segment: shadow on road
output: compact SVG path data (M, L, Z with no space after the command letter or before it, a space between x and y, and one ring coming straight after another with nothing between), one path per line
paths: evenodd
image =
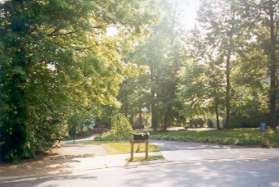
M8 181L0 182L0 186L8 187L12 186L29 187L38 186L36 187L49 186L125 186L141 187L144 186L241 186L245 187L248 186L279 186L279 180L278 176L279 172L279 164L278 160L231 160L229 161L208 161L181 163L172 163L158 164L129 168L115 168L95 170L88 171L82 174L51 175L43 178L33 178L31 177Z
M125 186L141 187L143 184L154 185L159 184L162 186L244 186L242 187L251 186L279 186L279 164L278 160L232 160L228 161L207 161L186 163L168 164L156 166L152 169L148 168L139 168L128 171L132 177L125 179Z
M151 143L156 145L159 146L161 151L181 150L194 150L209 149L207 150L214 149L228 149L237 148L241 148L240 146L222 145L209 144L201 143L187 142L171 141L153 140L152 139Z

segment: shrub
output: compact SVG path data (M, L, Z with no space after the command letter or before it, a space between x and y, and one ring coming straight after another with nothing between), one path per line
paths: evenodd
M221 130L203 131L201 132L193 131L159 132L153 132L150 137L154 139L167 140L185 141L192 142L199 142L219 144L241 145L252 146L262 146L262 145L270 147L279 147L279 131L270 129L266 134L264 140L259 130L254 128L241 128L239 129Z
M129 121L124 115L119 113L119 114L114 115L111 120L112 128L112 134L117 138L128 138L130 135L132 131L132 127Z
M132 127L127 118L122 114L115 114L111 119L112 128L111 131L109 131L95 138L96 141L113 141L128 140L130 136L132 131Z
M189 123L190 127L192 128L203 127L204 123L205 123L203 119L201 118L193 118L195 119L191 119Z

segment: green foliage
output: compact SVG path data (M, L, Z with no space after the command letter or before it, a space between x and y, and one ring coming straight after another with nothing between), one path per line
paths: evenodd
M143 9L148 8L148 1L124 0L115 2L108 0L103 1L75 0L48 0L44 1L32 0L23 0L21 1L6 1L0 4L0 76L0 105L0 117L1 137L0 142L4 142L1 153L3 158L10 161L31 157L38 152L47 150L57 138L61 137L65 131L69 119L81 111L90 111L96 115L102 106L108 106L119 107L120 103L116 99L120 84L128 72L129 66L123 63L121 52L128 49L120 48L118 44L128 39L122 33L116 38L106 36L106 28L111 25L119 27L119 32L129 32L128 36L144 34L145 30L140 28L151 22L153 16Z
M198 132L192 131L180 131L153 133L151 134L151 138L155 139L166 140L184 141L191 142L198 142L218 144L231 145L257 146L261 146L265 144L265 142L263 142L263 138L259 130L250 128L250 129L241 128L239 129L222 130L202 131ZM279 146L279 140L278 138L279 134L278 130L272 134L269 133L266 137L266 140L268 140L270 146L275 146L275 147Z
M111 131L105 133L99 136L97 136L95 140L98 141L112 141L127 140L131 137L132 129L132 127L128 119L123 114L119 113L115 114L111 117Z
M189 121L199 118L224 127L257 127L261 121L268 121L274 128L279 118L278 105L278 75L277 71L279 22L278 9L278 1L273 0L256 2L251 0L214 1L202 0L198 15L198 24L194 30L185 35L185 31L181 31L177 22L181 0L172 1L132 0L98 0L94 1L86 0L20 0L22 1L10 0L0 4L0 132L1 158L11 161L30 157L51 147L54 141L64 136L68 129L74 134L81 129L87 118L94 118L97 126L112 127L112 131L103 137L107 139L127 139L131 130L131 123L151 124L154 129L160 128L165 130L168 126L185 124ZM199 141L245 144L258 144L259 139L248 134L242 137L228 131L219 131L229 137L217 137L197 136ZM108 36L106 32L109 27L116 27L119 33L114 36ZM267 136L273 144L278 140L271 132ZM191 135L186 133L185 139L196 139ZM177 134L178 139L183 135Z
M122 103L122 111L129 117L131 122L137 121L142 121L143 110L151 115L151 124L154 129L159 128L166 128L169 126L180 122L179 110L181 105L177 102L176 95L177 78L176 76L181 63L184 59L182 57L183 50L181 43L182 37L178 31L175 24L176 18L174 15L177 7L172 2L166 1L156 1L158 2L157 6L158 22L150 27L151 31L150 35L135 49L134 53L130 54L128 59L139 65L144 65L148 71L138 77L127 79L122 86L119 98ZM146 122L149 118L145 117Z
M275 42L270 38L271 25L278 27L279 20L278 17L278 1L260 1L257 3L254 1L240 1L236 0L230 1L221 0L217 2L213 2L209 0L202 0L198 13L198 23L194 30L190 32L185 45L188 53L188 57L180 71L177 96L178 100L183 104L183 112L186 118L193 118L200 116L220 123L220 126L231 128L236 127L257 127L261 121L270 121L270 116L274 116L274 110L272 115L267 113L271 113L270 104L271 96L270 92L275 92L271 85L271 72L277 71L277 68L271 68L271 49L270 45ZM265 3L269 5L274 16L273 24L265 24L271 21L265 10L268 6L261 6ZM278 114L275 114L278 125ZM274 35L279 35L278 30Z
M194 118L189 121L189 126L192 127L203 127L203 126L205 122L202 118Z
M113 133L115 137L120 138L126 138L130 136L131 136L132 128L132 127L129 121L125 116L125 115L119 113L114 115L111 120L112 128L111 126L112 133Z
M101 134L103 135L96 136L95 140L98 141L117 141L128 140L129 137L120 138L115 135L115 134L110 131L108 132Z
M92 132L92 130L95 125L94 120L94 116L90 115L90 113L83 111L84 112L74 114L69 118L68 123L68 133L63 136L65 136L67 135L73 139L76 139L78 135L79 137L81 136L88 135L88 132ZM90 133L89 135L91 135Z

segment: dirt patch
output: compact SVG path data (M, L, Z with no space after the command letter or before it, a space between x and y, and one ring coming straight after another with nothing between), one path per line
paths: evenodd
M106 149L102 148L104 147L100 145L95 145L77 144L65 144L60 148L56 150L56 152L58 155L67 156L76 156L89 155L93 155L97 156L106 155L107 153Z
M5 178L6 179L12 179L29 176L38 176L49 175L66 174L71 173L71 167L74 163L79 162L78 158L85 158L97 156L102 155L106 155L106 150L100 145L94 145L72 144L61 145L60 149L57 147L52 149L45 154L41 155L34 159L26 160L16 164L0 164L0 180Z

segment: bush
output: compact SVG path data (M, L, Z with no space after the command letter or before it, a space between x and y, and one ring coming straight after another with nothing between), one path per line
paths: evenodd
M274 131L270 129L267 133L265 137L263 143L263 138L259 130L254 128L240 128L242 129L219 130L205 131L197 132L193 131L159 132L154 132L150 135L152 139L166 140L185 141L192 142L215 143L213 144L235 145L258 146L260 146L268 144L269 147L279 147L279 130Z
M205 122L204 121L202 118L194 118L196 119L191 119L189 123L190 128L194 128L203 127Z
M128 119L122 114L117 114L113 116L111 120L112 128L112 132L116 137L120 138L124 138L129 137L132 131L132 127Z
M119 114L114 115L111 119L112 128L111 131L108 132L103 134L103 135L96 137L96 139L94 140L101 141L112 141L125 140L129 139L130 136L132 131L132 127L129 121L124 115L119 113Z

